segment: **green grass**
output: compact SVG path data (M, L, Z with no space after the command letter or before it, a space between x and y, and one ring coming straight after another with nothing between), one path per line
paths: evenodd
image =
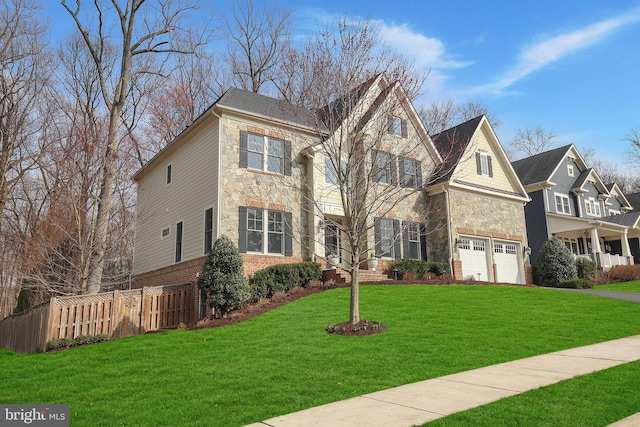
M324 332L325 325L346 320L349 308L349 290L344 288L313 295L237 325L211 329L150 334L49 354L21 355L0 349L0 403L70 403L72 425L172 425L234 426L248 424L287 413L399 385L507 361L640 333L640 324L634 321L640 314L640 304L566 292L550 292L546 289L484 286L362 286L361 291L361 314L363 319L379 320L389 327L386 333L367 337L344 337L328 335Z
M430 427L470 426L479 427L523 426L540 427L598 427L607 426L640 411L640 361L638 361L551 385L462 412L425 424Z
M627 282L602 285L595 286L593 289L596 290L608 290L612 291L635 292L640 292L640 280L634 281Z

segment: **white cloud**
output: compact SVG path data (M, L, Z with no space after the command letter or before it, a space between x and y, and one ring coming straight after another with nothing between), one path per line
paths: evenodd
M407 58L415 60L415 64L422 69L436 69L459 68L467 66L471 63L452 60L447 58L444 44L440 39L428 37L412 30L406 25L390 25L382 21L376 21L382 39L386 44L395 49Z
M624 27L640 21L640 9L634 9L633 11L615 18L595 23L582 29L556 36L532 45L525 49L514 66L504 75L493 83L477 87L472 91L476 94L483 93L499 93L531 74L569 55L598 43L618 30Z

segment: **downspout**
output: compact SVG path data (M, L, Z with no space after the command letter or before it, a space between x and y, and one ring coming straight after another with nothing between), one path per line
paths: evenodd
M221 221L221 211L222 201L221 194L222 184L221 180L222 178L221 167L222 143L221 145L222 133L222 125L221 116L216 113L215 109L211 109L212 113L218 120L218 153L217 178L216 211L216 238L214 241L218 239L221 235L220 231Z
M445 185L443 185L442 188L445 195L445 200L447 220L447 226L448 230L447 234L448 238L449 258L450 269L453 274L453 248L454 250L453 243L453 237L452 239L453 234L451 218L451 212L450 207L449 192Z
M544 214L545 226L547 233L547 240L552 238L551 234L549 231L548 221L547 218L547 214L550 213L549 207L548 194L548 188L543 185L544 184L539 184L540 187L542 191L543 197L544 210L545 210Z

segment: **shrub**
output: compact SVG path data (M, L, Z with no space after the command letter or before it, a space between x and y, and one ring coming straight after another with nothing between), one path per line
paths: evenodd
M544 243L539 253L534 266L534 277L537 284L542 286L553 287L557 286L560 282L577 278L577 274L576 265L572 254L566 246L560 241L556 239L551 239Z
M72 339L64 338L55 339L51 340L47 343L47 350L51 350L63 348L68 348L107 341L109 340L109 336L106 334L97 334L99 335L87 336L78 336Z
M597 263L588 259L584 258L577 258L575 262L577 271L578 278L583 279L589 279L594 272L596 271L597 267Z
M426 273L433 273L439 276L450 273L450 267L448 263L434 262L430 262L412 259L399 259L392 262L389 267L391 271L396 270L404 277L405 274L409 273L418 278L422 278Z
M615 266L608 270L608 277L610 281L622 281L620 282L629 281L640 280L640 265L618 265L620 266Z
M268 267L257 271L249 280L251 292L251 298L254 302L264 298L269 298L278 292L285 292L290 290L297 286L306 286L310 281L320 279L322 272L320 264L313 262L305 262L293 264L281 264Z
M248 282L244 275L243 262L237 247L227 236L222 235L214 244L205 261L202 274L198 277L198 287L208 293L210 305L214 310L214 314L224 316L233 309L246 302L251 297Z
M583 289L588 289L592 288L594 284L589 280L578 278L579 279L574 279L562 281L557 284L558 289L559 288Z

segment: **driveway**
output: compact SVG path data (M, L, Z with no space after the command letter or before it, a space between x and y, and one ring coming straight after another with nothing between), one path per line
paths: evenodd
M599 290L575 289L563 289L563 290L580 293L593 295L603 297L635 302L640 303L640 293L636 292L605 291Z

